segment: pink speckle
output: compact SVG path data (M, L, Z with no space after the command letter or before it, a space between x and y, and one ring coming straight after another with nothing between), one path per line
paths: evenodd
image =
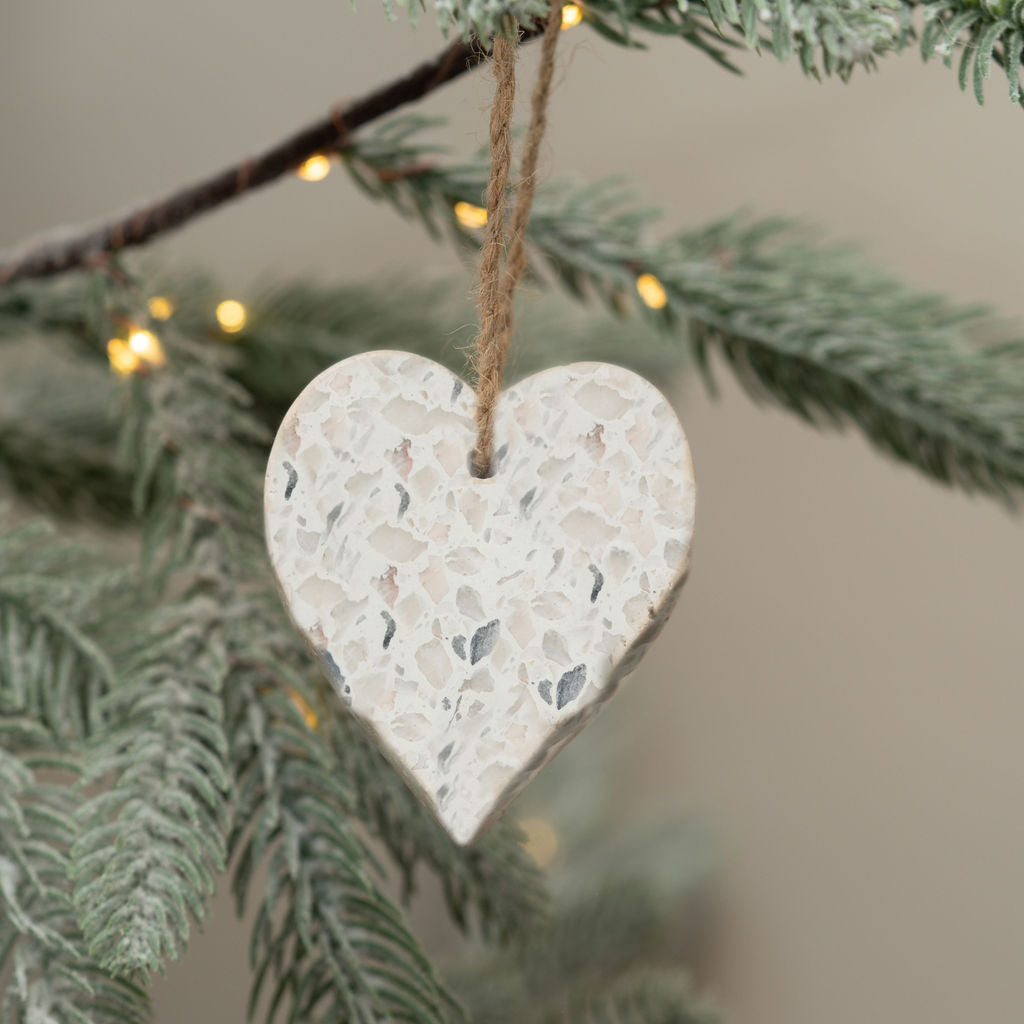
M376 579L375 583L378 591L388 606L393 607L398 596L399 590L396 580L397 574L397 566L390 566L386 572Z
M400 476L404 479L408 479L413 466L413 462L410 453L412 443L409 438L406 438L393 450L391 458L394 465Z

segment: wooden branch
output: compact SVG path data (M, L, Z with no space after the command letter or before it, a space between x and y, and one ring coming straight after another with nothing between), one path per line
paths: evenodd
M415 102L484 61L489 56L480 43L456 41L435 57L395 80L343 107L335 107L325 119L299 130L261 154L96 227L66 231L32 240L0 256L0 286L24 279L52 276L72 269L94 265L109 254L148 242L223 204L283 176L314 154L343 147L356 129L400 107ZM536 35L536 29L521 33L523 41Z

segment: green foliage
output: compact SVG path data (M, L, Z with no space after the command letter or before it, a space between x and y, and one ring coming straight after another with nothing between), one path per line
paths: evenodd
M264 985L274 979L270 1013L287 1008L305 1019L442 1021L453 1017L453 1004L393 905L371 880L375 863L347 825L344 765L318 734L298 725L292 700L315 671L294 630L285 623L263 551L258 499L269 434L252 411L272 407L281 385L275 368L249 375L267 386L258 402L226 373L247 341L197 347L178 336L190 317L189 295L179 294L181 321L160 330L171 361L168 368L124 383L124 452L134 467L136 505L144 521L143 555L150 587L185 591L157 622L132 615L142 645L127 637L115 653L120 676L116 693L103 705L111 723L90 742L90 778L115 780L81 810L82 834L73 848L77 906L94 949L109 969L127 972L155 970L186 939L189 915L200 918L213 875L228 853L237 860L236 888L241 903L253 872L265 861L274 883L259 911L254 939L254 1006ZM534 914L540 886L515 845L515 833L483 850L438 852L438 827L428 861L445 879L469 926L472 905L481 904L479 919L508 931ZM343 333L326 329L311 333L306 359L328 364L341 356L334 346L353 343ZM510 865L517 871L496 894L483 886ZM255 311L254 323L276 338L274 314ZM233 781L230 839L224 842L229 773ZM220 713L224 698L231 709L224 724L230 747L228 767ZM409 796L400 788L389 792L405 808ZM292 698L283 699L279 679L288 678ZM305 333L285 315L275 322ZM206 291L197 283L194 301L206 302ZM512 891L512 881L528 883L521 895ZM333 705L324 717L345 713Z
M877 448L911 464L940 482L1011 498L1011 492L1024 484L1024 377L1019 357L1024 347L1018 341L1004 346L972 345L963 330L968 314L935 297L913 293L840 249L811 248L780 226L728 221L701 233L678 236L665 279L684 313L689 315L697 358L704 363L709 346L717 347L751 395L770 400L812 422L855 425ZM705 275L689 273L690 260L703 258L713 267L717 257L723 269Z
M549 7L545 0L433 0L442 30L446 33L453 28L466 39L474 37L488 41L505 28L511 18L524 27L531 26L544 18ZM411 13L420 0L405 0ZM385 10L390 13L395 0L384 0Z
M878 57L903 50L919 34L923 60L940 56L948 67L959 50L958 79L962 91L971 85L979 103L984 103L984 87L995 65L1005 71L1011 102L1022 104L1019 76L1024 47L1024 0L760 0L590 0L582 6L584 23L617 45L639 47L645 34L680 38L732 72L740 71L731 57L739 48L773 53L781 62L796 56L804 73L814 78L834 74L846 81L858 66L874 68ZM510 16L529 29L543 19L548 5L540 0L433 0L443 32L454 28L464 38L492 39ZM424 0L382 0L389 18L396 16L396 3L406 8L415 22ZM914 25L916 11L923 11L923 27L918 34Z
M41 374L37 350L45 344L35 340L4 353L3 375L4 387L0 395L0 476L12 493L66 515L90 516L106 523L128 516L128 477L116 459L117 425L108 408L114 385L110 374L62 344L54 345L48 370Z
M75 798L69 784L78 778L82 743L103 724L102 700L117 686L116 671L97 638L103 619L97 609L122 589L123 574L104 571L95 555L55 537L53 531L36 524L23 524L0 533L0 976L9 971L10 982L0 1001L0 1016L4 1021L94 1024L143 1020L147 1001L137 988L109 977L91 955L72 906L68 851L76 836Z
M77 545L56 539L53 530L39 523L27 523L0 535L0 715L21 716L45 729L55 743L80 741L95 731L102 719L100 700L116 686L116 673L109 657L94 636L102 626L98 608L123 585L123 574L101 569L96 557Z
M256 1006L265 983L274 980L267 1020L282 1010L292 1019L363 1022L393 1020L442 1023L450 1006L432 968L394 906L370 880L373 862L345 822L344 811L348 803L338 763L297 712L294 701L311 669L308 656L300 657L294 632L280 628L281 615L264 557L258 499L269 436L248 410L250 395L222 371L231 353L179 343L171 347L172 367L137 384L136 461L147 470L138 491L158 529L146 547L169 546L172 554L157 560L164 566L194 565L201 591L215 595L226 609L222 652L218 658L228 702L227 731L236 796L227 848L238 863L235 882L240 911L245 904L252 872L265 861L271 877L254 925L252 1007ZM204 617L210 631L222 613L212 606ZM292 678L287 696L279 690L280 677ZM209 881L198 873L192 888ZM205 849L208 860L222 851ZM221 825L222 814L206 827Z
M898 0L799 0L784 3L777 0L684 0L677 3L652 3L647 0L592 0L585 4L584 20L604 37L623 45L638 45L637 31L682 38L731 71L738 70L728 58L728 51L739 47L769 51L782 61L796 55L805 74L818 78L823 73L847 79L857 66L873 67L875 58L899 47L903 6Z
M216 604L200 596L152 614L150 623L132 615L129 649L120 653L121 683L106 703L111 725L97 733L87 752L85 782L113 778L112 786L84 803L79 813L80 834L72 849L71 875L75 883L74 901L92 953L114 975L157 972L188 941L189 917L203 918L205 898L213 892L214 872L224 868L228 780L220 693L227 666Z
M616 313L632 306L668 332L683 334L706 369L710 349L717 349L749 392L816 423L856 425L874 445L942 482L1007 497L1024 483L1024 342L981 345L971 340L984 324L977 310L958 308L937 297L915 292L867 265L847 249L817 245L784 222L733 218L653 243L646 237L653 213L634 207L616 184L578 185L558 183L538 193L528 233L537 275L542 263L574 298L598 297ZM483 162L447 168L435 160L436 149L415 142L423 121L402 117L346 153L358 183L370 195L423 222L436 235L444 225L464 246L477 243L476 235L459 227L451 208L456 201L479 202L487 177ZM645 308L634 287L639 273L653 273L665 288L668 304L656 311Z
M415 869L421 863L431 868L441 882L450 917L466 933L472 930L471 912L477 916L481 936L504 943L526 939L541 922L547 894L535 864L522 847L519 827L506 819L499 822L471 849L457 846L409 790L358 726L347 716L332 715L330 729L334 750L346 777L352 781L358 816L384 844L401 874L405 895L413 894Z
M460 1019L458 1005L381 887L394 869L408 898L425 871L438 878L455 924L500 946L452 975L473 1021L706 1021L707 1012L679 976L644 973L679 895L660 888L654 865L627 877L574 852L573 876L604 880L583 891L563 890L550 916L540 875L507 822L470 851L454 846L340 707L282 613L263 548L259 498L269 438L283 411L310 377L340 358L374 347L408 348L459 367L473 327L443 288L387 282L375 288L280 284L263 289L243 332L226 341L212 318L214 286L198 277L165 284L179 306L171 322L155 324L169 364L112 386L103 368L105 339L125 320L146 324L145 296L156 289L98 277L0 292L0 331L28 398L0 403L0 465L31 499L52 509L138 524L141 570L105 569L101 561L29 526L0 540L0 957L18 980L5 997L13 1019L40 1000L56 1019L91 1024L145 1016L139 990L115 978L158 970L186 943L191 919L202 918L215 872L232 862L238 906L254 908L252 1009L271 1020L443 1022ZM652 242L652 212L635 208L617 185L560 185L541 192L530 228L533 281L555 278L575 299L598 298L617 315L638 311L639 318L593 326L542 306L518 327L515 373L581 357L614 357L658 378L667 375L686 342L704 368L716 350L751 392L816 423L853 423L877 446L938 479L1007 496L1024 482L1024 345L971 343L979 315L909 291L840 249L824 247L781 224L734 219ZM455 201L480 202L487 170L479 160L448 168L416 136L423 122L407 119L386 126L345 153L361 187L472 253L479 239L452 215ZM640 273L654 274L666 289L666 306L649 310L635 292ZM40 781L44 765L90 787L77 809L67 787ZM585 848L611 850L611 864L636 861L636 851L590 837ZM381 845L387 865L371 856L360 829ZM11 343L32 334L23 354Z
M735 70L727 58L727 50L740 46L773 52L781 61L796 55L807 75L836 74L846 78L857 65L872 65L876 56L896 48L901 35L901 15L907 8L897 0L655 0L589 0L583 7L584 21L604 37L621 45L638 46L637 32L676 36L696 46L723 66ZM534 27L545 18L549 5L543 0L432 0L443 32L454 29L465 39L491 40L511 18L527 29ZM423 0L397 0L415 21ZM396 16L396 0L382 0L388 17Z
M381 346L413 350L461 369L472 319L445 288L396 280L373 288L273 283L251 304L246 329L228 341L211 318L216 287L201 277L170 279L177 312L167 324L148 322L145 282L119 267L66 283L0 289L3 392L0 396L0 472L7 487L48 510L120 527L115 549L100 556L33 524L0 533L0 974L7 978L0 1016L18 1024L108 1024L147 1020L146 994L134 984L178 955L205 909L217 873L230 866L238 909L253 911L251 1013L273 1021L446 1024L468 1018L480 1024L708 1024L714 1017L680 972L649 968L688 899L703 861L683 832L646 833L633 843L591 834L575 837L549 913L545 881L507 820L469 851L453 844L340 706L283 614L264 553L259 499L269 440L285 409L312 375L345 356ZM576 299L599 298L617 317L635 311L632 325L574 320L544 304L519 323L510 377L554 362L609 357L664 379L686 343L707 375L714 350L751 393L817 424L854 425L877 447L939 480L1010 498L1024 482L1024 343L976 343L981 316L906 289L845 250L824 246L783 224L735 218L652 242L653 213L635 207L619 186L559 184L539 194L529 232L533 283L552 278ZM913 12L923 8L922 55L950 61L959 47L960 86L972 83L979 102L994 65L1005 69L1012 101L1020 102L1023 0L702 0L589 0L583 19L606 39L636 47L646 33L679 37L733 71L733 55L746 47L798 58L805 73L842 76L915 38ZM481 159L450 166L418 137L426 121L404 117L345 147L348 169L363 189L472 255L480 237L458 225L453 205L482 202L488 169ZM441 978L385 890L393 871L407 901L425 873L437 878L456 926L490 945ZM547 11L541 0L435 0L443 28L487 40L513 17L529 28ZM105 344L129 322L155 328L169 363L117 384L106 369ZM663 309L644 306L635 287L640 274L657 276L667 296Z
M815 77L834 74L846 80L858 66L874 68L877 58L891 52L902 52L919 34L921 55L925 61L938 56L950 67L958 51L958 79L962 91L971 86L979 103L984 103L984 87L995 65L1004 70L1011 102L1021 104L1020 72L1024 45L1024 0L798 0L784 3L773 0L683 0L667 3L644 0L590 0L585 6L584 21L606 38L621 45L640 46L636 31L682 38L730 71L738 71L730 56L739 47L771 52L781 61L796 55L805 74ZM919 31L915 26L919 11L923 24Z
M303 282L268 284L251 307L249 323L237 340L236 359L226 371L253 396L252 410L274 430L298 393L316 374L338 360L367 350L397 348L433 358L458 373L466 373L467 353L475 342L474 315L449 280L427 284L394 279L363 286L319 286ZM559 361L612 358L650 377L663 380L679 365L679 354L646 325L571 315L562 304L539 300L526 310L517 326L516 345L509 358L508 377L512 380ZM552 348L551 337L558 337L557 349ZM401 303L392 299L401 293Z
M281 1009L289 1020L339 1022L420 1021L443 1024L455 1007L399 913L369 877L370 856L340 813L352 802L343 773L316 731L310 728L294 698L280 692L258 698L251 675L248 686L235 681L233 742L238 771L239 803L231 844L239 850L234 889L241 909L248 899L255 867L266 859L270 873L255 921L251 951L255 979L250 1006L255 1007L266 983L273 986L266 1018L271 1021Z
M696 910L707 861L703 838L691 828L633 829L631 842L602 842L591 821L575 829L569 819L562 834L567 843L562 870L554 876L555 901L547 922L533 930L528 941L498 952L485 952L454 969L453 980L475 1024L516 1024L525 1020L565 1024L573 1022L660 1021L711 1024L717 1019L705 1002L697 999L683 971L652 971L648 963L671 931L680 939L697 930L687 920L699 917Z
M0 1000L0 1018L11 1024L33 1024L44 1021L56 1024L135 1024L146 1019L146 998L138 988L107 976L91 959L75 919L70 900L66 851L73 838L73 796L66 787L40 781L39 769L52 769L52 757L45 754L52 738L34 720L0 717L0 972L10 971L10 981Z
M947 66L952 66L954 54L959 47L958 78L961 90L966 90L970 82L979 105L983 103L985 82L990 78L994 63L1006 73L1010 100L1021 105L1020 71L1024 42L1024 0L997 0L991 3L978 0L925 0L920 4L924 14L924 26L920 36L921 53L924 60L940 55Z
M587 997L551 1017L545 1018L553 1024L658 1024L713 1024L718 1018L705 1001L696 996L688 979L678 972L645 970L633 973L626 979L599 997Z

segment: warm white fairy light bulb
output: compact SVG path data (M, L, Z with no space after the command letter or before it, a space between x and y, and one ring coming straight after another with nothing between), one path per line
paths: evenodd
M650 309L662 309L667 305L668 297L664 287L661 282L655 275L648 273L643 273L636 278L636 289L641 299Z
M322 180L330 173L331 165L329 157L324 154L315 154L299 165L295 172L298 177L304 181L315 182Z
M216 308L216 318L222 330L227 333L237 333L243 329L247 321L247 312L245 306L236 300L229 299L220 302Z
M457 220L464 228L472 230L484 227L487 223L487 212L485 208L464 201L460 201L454 204L454 213Z
M150 315L153 319L164 321L168 319L173 315L175 308L175 304L169 297L158 295L150 298L147 304Z
M574 3L565 3L562 8L561 29L564 31L573 28L580 24L583 18L583 11L581 5Z

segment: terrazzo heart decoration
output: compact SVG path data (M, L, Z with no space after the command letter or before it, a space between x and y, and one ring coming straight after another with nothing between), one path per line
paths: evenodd
M342 697L404 778L459 843L471 842L602 705L639 660L665 620L686 574L694 517L695 489L688 446L672 409L656 388L629 371L606 364L581 363L542 372L505 391L498 405L494 470L487 480L471 476L475 395L457 376L431 360L401 352L374 352L345 359L308 384L283 420L270 456L265 491L267 541L286 604Z

